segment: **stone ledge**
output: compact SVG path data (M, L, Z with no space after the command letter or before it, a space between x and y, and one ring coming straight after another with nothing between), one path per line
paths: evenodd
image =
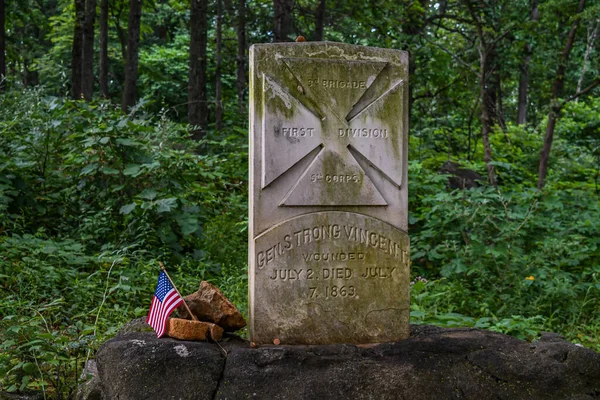
M215 344L204 342L189 342L170 339L158 339L151 333L126 333L105 343L97 353L99 376L106 399L244 399L249 398L272 399L328 399L333 398L374 399L591 399L600 397L600 353L562 341L558 335L545 334L539 342L530 343L497 333L473 329L445 329L428 326L412 326L411 337L401 342L366 346L344 345L310 346L266 346L251 348L248 342L232 336L220 344L228 351L227 359Z

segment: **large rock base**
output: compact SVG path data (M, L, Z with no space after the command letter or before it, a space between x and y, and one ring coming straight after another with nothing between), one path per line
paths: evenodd
M413 326L410 338L401 342L362 347L353 345L303 346L268 346L252 348L249 343L237 338L231 338L220 343L228 352L227 358L215 343L178 341L173 339L158 339L151 333L127 333L105 343L97 353L98 372L105 398L125 400L145 399L377 399L592 399L600 397L600 354L564 341L554 334L545 334L539 342L530 343L497 333L472 329L444 329L427 326Z

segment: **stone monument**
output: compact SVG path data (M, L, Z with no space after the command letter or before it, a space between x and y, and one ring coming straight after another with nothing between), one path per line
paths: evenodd
M409 336L409 241L407 233L408 58L407 52L328 42L308 42L253 45L250 50L250 188L249 233L249 320L250 340L259 344L375 343L405 339Z

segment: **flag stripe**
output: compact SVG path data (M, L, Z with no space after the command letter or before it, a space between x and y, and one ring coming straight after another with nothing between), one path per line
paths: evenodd
M180 297L175 293L176 294L172 297L178 297L176 298L169 298L168 304L169 303L173 303L164 308L163 311L161 318L162 323L160 336L162 336L164 333L166 329L166 325L168 317L171 313L181 302L182 301Z
M157 320L157 324L160 324L161 330L161 334L158 336L162 336L162 335L166 329L166 324L168 317L171 313L177 304L172 304L174 300L176 302L178 298L180 298L177 294L174 289L170 293L165 296L161 310L161 312Z
M155 297L153 297L153 301L151 306L151 310L149 316L149 322L148 322L152 327L155 323L155 320L157 311L157 307L159 307L160 306L156 304L159 302L157 298Z
M156 302L158 302L158 300L154 295L152 302L149 315L148 316L147 322L154 322L154 320L156 312Z
M161 336L163 335L166 329L166 325L168 317L174 309L180 305L183 300L175 293L176 294L172 297L174 298L169 298L169 303L173 303L164 308L163 311L161 318L161 321L164 321L162 327Z
M155 331L158 337L163 336L166 330L166 324L169 316L173 310L183 303L184 301L170 282L164 272L159 273L159 279L146 321Z

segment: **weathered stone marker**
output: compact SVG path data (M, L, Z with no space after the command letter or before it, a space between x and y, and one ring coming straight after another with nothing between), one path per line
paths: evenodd
M256 343L307 344L350 343L371 343L401 340L409 336L409 241L407 232L408 56L406 52L327 42L253 45L250 51L250 130L249 305L250 339Z

